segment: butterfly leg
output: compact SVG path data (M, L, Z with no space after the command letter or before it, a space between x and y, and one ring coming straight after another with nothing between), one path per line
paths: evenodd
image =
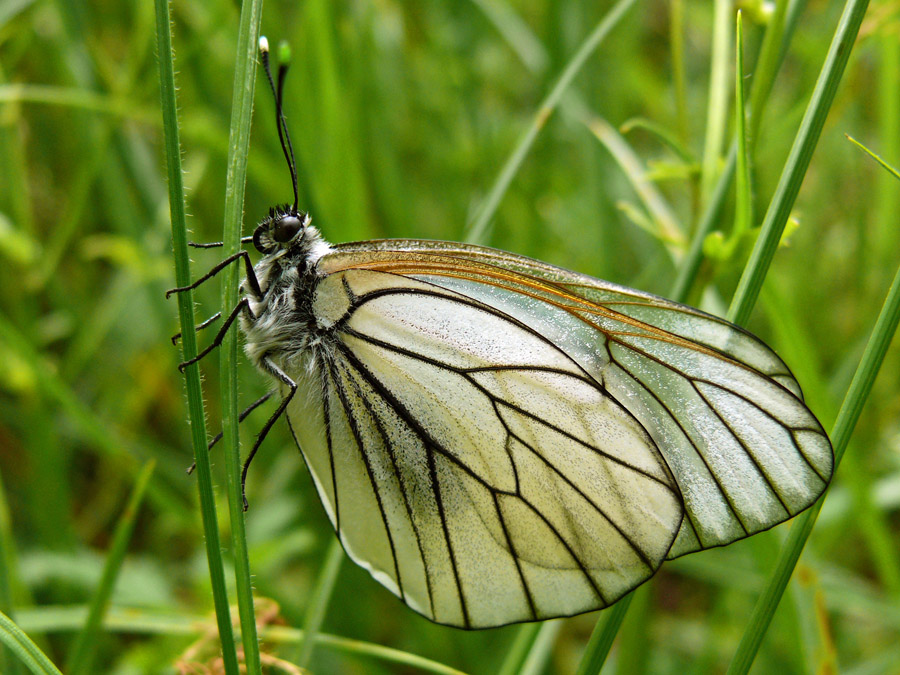
M251 261L249 255L246 251L240 251L226 258L216 265L207 273L189 285L184 287L179 287L167 290L165 295L168 299L172 294L195 289L203 283L213 277L229 265L238 260L244 260L247 273L247 282L250 286L250 290L257 299L262 299L262 293Z
M226 319L220 329L211 343L195 357L179 364L178 368L180 372L184 372L184 370L187 366L197 362L203 358L214 349L220 345L230 327L241 311L246 311L253 319L251 310L249 308L249 299L243 298L235 307Z
M270 399L274 395L275 391L270 391L248 406L240 414L238 420L239 424L245 420L248 415L261 405ZM220 431L214 438L210 440L207 446L208 451L212 449L223 437L223 432ZM192 474L196 467L196 463L193 463L187 470L188 475Z
M206 320L194 327L195 332L198 332L203 329L207 327L217 320L221 317L221 312L218 312ZM182 337L182 332L179 332L171 337L172 344L177 346L177 340Z
M261 429L253 446L244 463L241 476L241 488L244 510L246 511L249 505L245 494L246 478L249 467L258 449L277 419L283 415L290 401L293 397L297 389L297 384L274 363L268 356L264 355L260 362L274 377L289 387L289 391L283 398L279 406Z

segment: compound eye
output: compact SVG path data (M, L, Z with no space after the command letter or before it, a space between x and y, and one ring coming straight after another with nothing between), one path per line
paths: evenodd
M298 217L290 215L286 215L278 219L275 224L272 231L272 236L275 241L279 243L285 243L293 239L303 226L303 221Z

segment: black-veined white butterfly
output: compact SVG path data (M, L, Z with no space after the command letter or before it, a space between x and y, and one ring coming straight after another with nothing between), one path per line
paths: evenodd
M818 421L805 405L798 384L782 360L760 340L737 326L692 308L520 256L480 246L422 240L388 240L329 245L297 206L296 176L289 140L282 142L294 182L294 205L272 209L249 238L263 257L253 268L246 251L224 261L191 288L239 258L246 263L245 295L203 357L239 316L250 360L275 380L282 400L251 450L244 472L271 424L284 413L309 469L323 505L348 555L414 610L439 623L466 628L482 628L576 614L608 606L654 574L665 559L738 540L781 523L811 505L823 492L833 472L832 446ZM285 66L281 66L275 96L280 137L288 138L280 103Z

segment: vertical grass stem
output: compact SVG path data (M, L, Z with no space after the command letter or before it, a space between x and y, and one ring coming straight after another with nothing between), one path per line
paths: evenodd
M209 458L200 375L197 363L185 368L185 374L191 435L197 469L196 473L211 584L225 671L228 675L238 675L239 671L228 602ZM190 273L185 216L184 189L181 162L181 152L177 114L169 6L167 0L155 0L157 43L162 108L174 260L177 287L190 285ZM182 337L183 357L188 361L198 353L194 326L192 293L188 291L177 295Z
M236 331L230 330L220 346L220 377L221 381L223 441L226 469L226 482L231 528L231 536L235 570L236 590L246 670L252 675L261 672L261 668L245 529L241 480L241 462L238 433L237 359L238 344ZM235 64L224 214L223 256L233 255L239 250L243 217L243 208L248 158L253 98L255 89L259 29L263 0L249 0L242 4ZM238 303L239 267L233 264L222 273L222 308L233 308Z

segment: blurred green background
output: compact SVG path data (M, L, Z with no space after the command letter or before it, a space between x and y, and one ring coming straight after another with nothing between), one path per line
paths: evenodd
M188 651L214 623L195 482L183 472L192 461L179 352L169 341L177 326L177 307L163 294L173 283L152 2L5 0L0 5L0 526L6 574L0 580L0 600L55 662L66 663L80 619L71 613L92 598L139 468L151 457L157 462L114 590L107 628L97 643L96 668L109 673L169 672L179 663L206 663L211 651ZM268 0L261 29L274 42L290 40L295 60L286 85L286 114L299 160L301 203L331 242L390 236L464 240L481 203L548 90L611 2L528 0L303 2ZM581 104L567 103L550 119L516 176L482 242L663 295L676 277L672 250L658 233L667 221L689 238L733 139L733 9L727 1L727 34L714 24L714 5L704 0L642 0L588 61L572 87ZM750 327L776 349L796 373L811 407L829 430L900 257L900 185L844 137L849 133L894 164L900 164L900 2L873 1ZM900 559L897 510L900 505L900 356L895 346L885 363L806 552L754 666L754 672L900 672ZM734 545L669 562L637 595L609 661L609 673L720 673L729 662L786 530L782 527ZM197 241L220 240L239 6L220 0L175 0L172 13L189 224ZM247 529L256 593L278 603L278 622L298 627L332 532L285 426L278 424L264 445L249 475ZM410 611L360 569L345 561L322 630L419 655L470 673L494 673L502 665L518 628L469 633L433 625ZM752 178L758 224L777 182L839 16L841 2L800 0L797 29L752 143ZM273 204L291 200L289 179L277 140L271 96L258 82L243 233ZM727 256L712 242L691 302L723 315L752 242L744 237ZM546 672L573 672L596 620L596 613L563 621ZM412 668L319 645L311 663L314 672L419 672ZM745 70L749 87L770 4L745 1ZM709 113L714 36L725 39L723 109ZM213 358L204 367L209 429L219 429L218 369ZM268 381L243 362L240 397L247 404L266 391ZM221 309L215 282L198 292L198 321ZM663 129L680 151L640 123L620 136L608 132L640 117ZM222 528L228 528L220 457L213 454ZM216 250L193 253L194 277L218 261ZM259 411L241 427L245 451L266 414ZM719 228L727 239L733 213L730 197ZM263 652L288 656L290 651L269 640ZM634 190L638 173L649 179L644 194Z

